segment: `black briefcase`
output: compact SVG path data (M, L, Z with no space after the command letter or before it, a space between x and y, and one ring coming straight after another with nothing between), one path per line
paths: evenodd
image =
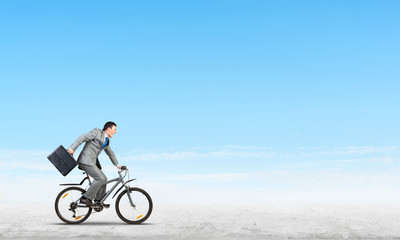
M58 170L63 176L66 176L69 172L73 170L77 163L75 160L67 151L61 144L56 150L55 150L47 157L50 161Z

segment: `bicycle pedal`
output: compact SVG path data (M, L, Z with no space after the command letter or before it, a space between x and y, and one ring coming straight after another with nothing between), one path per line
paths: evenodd
M100 203L101 202L96 202L94 206L95 206L103 208L109 208L110 206L110 204Z
M104 204L104 202L101 206L108 209L110 206L110 204Z

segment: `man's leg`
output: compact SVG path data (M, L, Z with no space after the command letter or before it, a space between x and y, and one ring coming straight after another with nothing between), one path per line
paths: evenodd
M91 200L95 199L96 194L101 197L105 194L106 190L106 183L107 179L105 175L97 166L93 166L82 164L80 164L80 167L90 176L94 179L94 180L91 185L83 196Z
M96 195L95 196L95 200L100 201L101 201L101 199L105 196L106 192L106 184L107 178L105 178L104 185L100 187L100 188Z

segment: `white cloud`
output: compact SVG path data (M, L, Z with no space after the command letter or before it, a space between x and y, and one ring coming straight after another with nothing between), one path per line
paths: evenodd
M397 160L399 159L397 158L385 156L381 157L373 158L370 160L373 162L389 163L392 163L396 161Z
M292 158L301 159L314 157L319 157L323 162L325 157L336 156L342 158L337 160L349 159L356 160L354 156L358 156L357 161L361 159L360 157L375 154L384 154L388 155L393 154L399 154L400 147L394 146L375 147L371 146L355 146L326 148L302 148L289 150L285 152L281 152L268 148L253 146L239 146L229 145L216 149L198 148L193 150L185 151L159 151L155 150L149 151L145 151L137 149L131 151L127 154L123 154L119 156L122 159L128 161L177 161L199 159L218 159L235 158L258 159L288 159Z
M276 156L275 152L253 151L238 151L235 149L225 149L217 151L189 151L159 152L145 152L133 151L133 154L119 156L122 160L129 161L165 161L171 160L175 161L179 160L206 159L232 158L260 158L267 159Z
M372 147L374 146L355 146L328 148L304 148L289 150L285 152L275 150L270 148L253 146L241 146L229 145L224 147L202 148L193 148L189 150L175 151L169 150L151 150L135 149L126 153L117 153L117 156L120 161L125 163L143 161L155 162L160 161L189 161L198 160L211 162L220 160L223 161L228 161L236 159L242 161L244 165L246 162L267 160L279 162L282 167L299 166L303 165L304 167L327 163L358 164L368 161L377 164L391 164L399 160L400 152L400 148L396 146ZM7 171L15 169L30 169L36 171L52 171L55 169L48 160L47 157L51 151L36 150L14 150L0 149L0 167L1 171ZM103 154L99 156L102 161L108 156ZM285 161L287 160L296 160L294 161Z
M156 174L146 173L148 174L144 174L147 179L154 179L162 181L162 180L167 181L182 181L201 182L224 183L240 181L245 181L249 179L250 179L249 173L221 173L199 174Z
M47 158L47 157L52 151L31 150L12 150L0 149L0 167L1 171L7 171L17 169L45 170L50 170L55 168L51 164Z
M363 155L373 153L385 153L387 154L392 152L397 151L400 149L400 147L396 146L385 146L381 147L369 146L348 146L346 147L338 147L324 150L320 151L321 156L322 155L352 155L354 154L359 155Z

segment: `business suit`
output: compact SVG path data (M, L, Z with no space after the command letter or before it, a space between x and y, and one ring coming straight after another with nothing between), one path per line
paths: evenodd
M99 155L103 149L109 157L114 165L118 165L117 159L114 153L109 146L110 141L109 138L106 147L102 148L105 142L105 132L98 128L96 128L91 131L78 137L74 143L69 147L74 151L84 142L86 142L83 149L80 154L78 158L79 167L88 173L94 180L88 190L83 195L87 198L93 200L93 199L100 200L105 195L106 191L106 184L107 178L101 170L96 164L97 159Z

